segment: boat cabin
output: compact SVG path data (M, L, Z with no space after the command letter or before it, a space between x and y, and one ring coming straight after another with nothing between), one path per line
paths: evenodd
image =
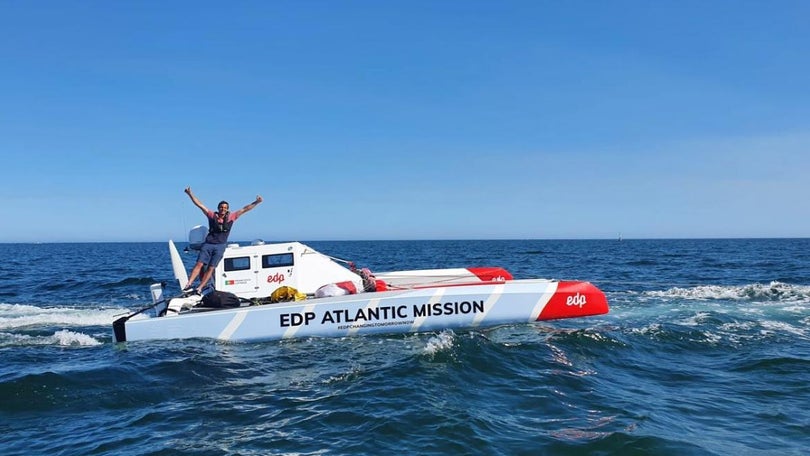
M281 286L288 286L306 294L314 294L316 290L326 284L350 281L362 290L362 278L358 275L327 256L299 242L266 244L258 239L245 247L233 242L227 246L222 261L218 264L213 277L215 289L232 293L246 299L266 297ZM207 232L207 227L200 225L189 231L189 247L193 250L199 250L203 243Z
M326 256L298 242L271 244L265 244L259 241L247 246L236 244L229 244L222 260L216 268L214 276L214 285L217 290L229 292L245 298L270 296L273 291L282 286L290 286L305 294L314 294L317 289L325 284L352 281L362 290L362 280L360 276Z

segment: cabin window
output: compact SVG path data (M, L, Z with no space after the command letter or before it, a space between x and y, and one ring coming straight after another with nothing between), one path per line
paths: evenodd
M293 253L286 253L282 254L262 255L262 268L272 268L294 266L294 258Z
M250 263L250 256L241 257L224 258L224 269L226 272L231 271L237 271L248 270L251 268Z

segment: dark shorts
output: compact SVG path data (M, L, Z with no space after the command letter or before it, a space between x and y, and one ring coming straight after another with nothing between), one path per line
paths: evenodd
M201 247L197 262L202 263L207 266L216 267L223 257L227 246L227 243L217 244L212 244L206 243Z

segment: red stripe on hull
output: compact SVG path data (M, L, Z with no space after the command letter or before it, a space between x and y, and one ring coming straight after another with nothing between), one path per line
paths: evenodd
M607 300L603 292L588 282L560 281L556 291L538 317L536 321L589 316L605 314L609 311Z
M513 279L513 276L505 269L498 267L472 267L466 269L476 276L482 281L487 282L491 282L493 281L500 282Z

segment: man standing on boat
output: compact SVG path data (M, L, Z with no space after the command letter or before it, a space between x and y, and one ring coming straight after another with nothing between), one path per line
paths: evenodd
M256 200L233 213L229 212L229 204L225 201L221 201L218 205L217 212L209 210L192 192L191 188L187 187L184 191L195 205L202 210L208 220L209 230L204 243L201 247L195 266L183 291L189 291L202 269L206 267L196 292L200 293L212 276L216 267L223 257L233 222L243 214L251 210L264 200L261 196L257 195Z

